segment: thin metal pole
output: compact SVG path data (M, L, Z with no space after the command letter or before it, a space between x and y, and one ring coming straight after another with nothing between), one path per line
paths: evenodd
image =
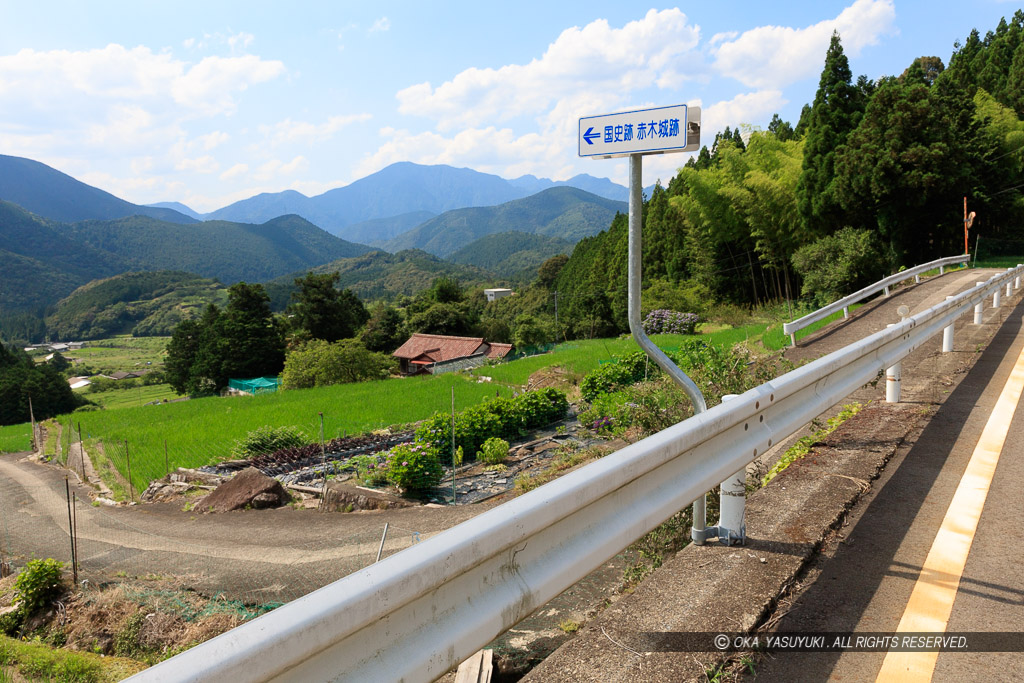
M77 528L77 495L72 493L73 527L74 566L73 573L75 577L75 582L77 585L78 563L79 558Z
M455 412L454 389L454 383L451 388L451 451L452 473L452 504L455 505L457 496L456 489L456 475L455 446Z
M66 474L65 478L67 505L68 509L69 529L69 537L71 548L71 558L73 570L73 579L76 586L78 582L77 575L77 570L76 553L74 541L74 528L71 508L69 479Z
M631 154L629 158L629 205L628 228L628 322L634 340L683 390L691 400L695 415L706 411L705 399L696 384L661 351L647 336L643 329L640 317L641 300L642 245L642 154ZM696 544L703 545L706 522L706 494L695 501L693 507L693 528L690 534Z
M375 563L380 561L384 546L388 529L389 524L390 523L386 522L382 536Z
M320 429L321 461L323 475L321 491L321 497L319 505L321 509L325 509L326 499L326 483L327 479L326 458L324 436L324 422L323 413L319 411L320 423Z
M128 478L128 482L131 501L134 502L134 495L132 483L129 449L128 446L128 441L126 438L125 443L125 450L127 466Z
M32 403L31 394L28 398L30 413L31 434L30 445L32 449L34 453L37 449L36 428Z
M80 478L82 482L86 482L86 478L84 464L84 441L82 437L82 433L81 424L79 420L78 425L78 432L80 451Z

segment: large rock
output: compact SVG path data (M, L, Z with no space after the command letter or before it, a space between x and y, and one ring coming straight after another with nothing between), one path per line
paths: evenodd
M332 482L327 483L326 492L326 500L322 507L328 511L334 511L347 512L361 510L377 510L410 507L417 504L386 492L379 491Z
M259 508L278 507L288 502L290 498L280 482L264 474L255 468L249 466L221 485L207 496L195 503L194 510L206 512L223 512L251 508Z

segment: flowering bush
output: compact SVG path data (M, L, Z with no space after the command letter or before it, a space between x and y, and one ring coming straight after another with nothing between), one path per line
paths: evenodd
M348 465L354 467L356 471L356 477L364 483L371 486L379 486L387 483L387 472L388 468L385 456L380 454L362 455L352 457L348 462Z
M404 491L422 491L431 489L437 486L443 475L443 469L436 453L428 444L418 441L411 443L401 444L394 447L385 454L387 480Z
M646 334L682 334L689 335L694 334L696 324L701 321L699 316L693 313L682 313L666 309L657 309L650 312L641 323Z

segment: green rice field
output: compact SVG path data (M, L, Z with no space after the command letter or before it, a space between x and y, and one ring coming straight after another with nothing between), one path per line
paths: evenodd
M387 380L249 396L217 397L156 405L77 413L59 418L65 425L70 417L76 428L80 423L87 450L96 448L100 442L107 456L126 478L130 463L132 484L137 493L151 481L178 467L197 467L231 458L232 444L252 430L265 425L298 427L313 441L320 439L321 412L325 439L423 420L438 411L451 411L453 389L456 410L461 410L497 393L508 396L511 389L451 374L437 376Z
M31 427L29 423L14 425L0 427L0 452L16 452L27 451L31 449Z

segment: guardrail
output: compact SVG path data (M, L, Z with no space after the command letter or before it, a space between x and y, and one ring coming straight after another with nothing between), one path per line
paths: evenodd
M823 412L900 360L1003 287L1019 286L1024 267L1018 266L923 312L773 380L528 493L133 676L130 681L429 681L443 674L604 562L609 558Z
M913 277L918 281L922 273L939 267L941 275L945 266L960 263L967 263L970 259L969 254L960 256L946 257L896 273L792 322L784 323L783 328L784 333L790 336L792 345L796 346L795 333L800 330L841 310L844 312L844 317L848 317L848 307L874 294L884 291L885 295L889 296L889 287Z

